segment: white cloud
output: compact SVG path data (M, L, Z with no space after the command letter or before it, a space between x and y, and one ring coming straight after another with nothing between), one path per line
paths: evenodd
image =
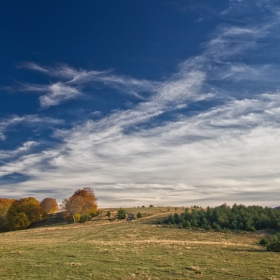
M59 134L64 139L64 143L51 150L40 153L22 157L17 161L7 164L2 170L3 174L17 172L35 177L30 181L21 183L21 191L26 192L28 188L44 189L49 188L61 198L65 196L68 188L73 190L86 185L94 187L99 196L106 197L108 203L100 201L101 205L125 203L124 196L127 204L134 203L137 196L137 203L171 204L182 203L186 201L197 201L204 203L201 199L207 197L207 204L221 203L227 200L227 194L237 198L234 202L251 201L245 196L252 192L263 192L267 187L271 192L278 193L280 158L276 152L280 131L278 120L280 116L280 100L278 92L274 94L265 94L257 96L253 99L235 100L228 102L223 105L195 115L191 117L183 117L175 122L168 122L154 128L146 129L125 133L122 128L134 126L141 121L137 111L119 112L97 122L89 121L85 124ZM272 197L256 203L271 205L276 202ZM148 114L146 121L153 116ZM145 112L143 105L139 107Z
M65 64L61 64L56 67L50 67L42 66L33 62L27 62L25 63L20 63L16 66L19 68L32 70L34 71L43 73L49 76L61 78L66 79L72 79L79 75L81 75L81 73L75 69Z
M85 86L91 85L93 86L99 84L105 87L110 87L116 89L120 92L128 93L142 100L146 99L141 94L141 92L152 93L154 92L156 88L160 83L146 80L139 80L125 76L112 75L109 71L87 71L82 69L78 70L66 65L62 65L55 67L44 67L34 63L20 63L18 67L31 70L38 71L50 76L59 78L61 80L49 85L27 84L21 84L19 90L24 91L28 91L40 93L47 93L39 97L41 107L46 108L58 105L68 100L79 98L83 95L85 95L82 90Z
M49 88L49 93L40 97L39 99L40 101L41 107L45 108L48 107L52 106L57 105L65 101L70 99L74 99L83 94L80 91L75 88L66 85L59 82L59 83L52 84Z
M28 141L24 143L22 143L24 144L20 147L14 150L11 150L1 151L0 158L0 160L13 158L16 157L23 155L25 153L26 153L30 152L32 148L38 146L39 144L38 142L32 141Z
M65 122L62 120L56 119L49 117L41 117L37 115L30 115L20 116L14 115L9 117L1 119L0 120L0 139L5 141L6 137L6 136L5 132L9 129L13 128L20 125L22 126L29 127L36 127L45 126L46 124L51 125L57 125L62 124Z
M280 129L280 96L278 88L279 66L271 63L247 64L238 60L245 57L259 48L258 41L264 38L271 38L278 29L279 16L274 13L256 22L243 18L235 24L220 25L216 30L200 55L183 62L176 73L164 81L159 82L136 79L107 72L77 70L65 65L56 68L44 67L34 64L25 64L24 67L56 77L60 80L50 85L29 85L29 90L46 93L40 97L41 107L57 105L71 98L79 98L85 85L94 85L98 83L125 92L138 95L146 91L150 93L142 101L130 109L115 111L102 118L100 113L98 121L88 120L70 129L56 130L53 136L61 141L49 149L35 153L31 149L36 143L28 142L13 152L18 157L2 165L0 169L0 176L16 172L31 176L31 180L13 186L15 195L22 196L35 190L42 193L40 198L44 197L44 190L49 190L59 199L69 195L77 188L88 186L95 188L101 206L115 205L170 204L193 204L214 205L225 202L250 203L277 206L280 192L280 156L278 152ZM232 11L232 6L224 14L235 16L244 12L239 9ZM160 115L174 113L175 117L171 120L167 119L159 120ZM3 120L0 124L0 138L6 127ZM233 5L247 5L246 1L231 1ZM15 118L9 119L9 126L21 122ZM186 115L181 111L189 105L190 109ZM8 193L9 189L3 189L3 194ZM266 2L257 0L258 5ZM210 103L203 107L203 103Z

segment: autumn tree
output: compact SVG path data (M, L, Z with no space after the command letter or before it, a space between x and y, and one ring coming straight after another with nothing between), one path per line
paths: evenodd
M53 198L44 198L40 203L41 210L43 215L45 219L46 218L48 214L54 213L54 212L58 211L58 205L55 199Z
M6 220L8 229L12 230L23 229L27 228L29 225L41 219L41 209L39 201L38 201L33 197L30 197L26 198L22 198L14 201L8 211L6 216Z
M74 223L78 220L79 215L88 215L92 213L96 212L97 208L97 202L96 204L97 199L95 195L93 190L90 188L85 188L75 191L73 195L69 198L64 199L62 203L62 208L68 212L73 219Z
M7 213L12 204L14 200L5 198L0 198L0 230L5 230L7 229L6 218Z

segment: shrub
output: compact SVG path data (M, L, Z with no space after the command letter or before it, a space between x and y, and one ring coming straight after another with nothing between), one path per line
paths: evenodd
M96 216L98 216L103 213L103 211L99 209L99 210L96 211Z
M186 221L186 223L184 225L185 228L190 229L191 227L191 225L189 221Z
M279 252L280 252L280 232L275 235L274 235L267 240L267 242L266 247L268 251Z
M96 213L97 212L92 212L91 214L90 212L90 217L93 218L97 216Z
M88 215L81 215L79 221L80 223L84 223L89 220L90 216Z
M118 219L125 219L126 217L126 211L122 208L121 207L118 211L117 215Z
M259 243L260 245L265 246L267 245L268 241L268 239L266 238L262 238Z
M75 214L74 215L74 222L78 222L80 219L81 215L77 213Z
M142 218L142 214L139 212L138 212L137 216L138 220L140 218Z
M257 230L253 227L255 226L248 225L246 228L246 231L250 231L254 232Z

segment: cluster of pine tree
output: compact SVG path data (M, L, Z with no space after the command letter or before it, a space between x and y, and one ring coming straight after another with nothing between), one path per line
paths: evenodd
M212 229L218 231L230 229L231 230L238 230L253 231L263 229L273 229L280 230L280 211L272 208L257 206L247 206L235 204L231 207L224 204L223 205L213 208L208 207L207 209L199 208L186 209L185 212L180 215L177 213L171 215L162 222L171 225L178 225L184 228L202 228L206 230Z

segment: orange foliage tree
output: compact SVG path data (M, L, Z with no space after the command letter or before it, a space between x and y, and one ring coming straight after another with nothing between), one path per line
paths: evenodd
M31 224L41 219L41 209L39 201L38 201L33 197L29 197L27 198L22 198L14 201L8 211L6 217L7 226L9 230L25 229L26 228Z
M74 194L69 198L64 199L62 203L62 208L68 212L72 217L74 222L76 221L75 216L75 215L79 214L80 215L88 215L92 213L96 212L97 208L97 202L96 204L97 199L93 190L92 189L87 187L87 188L80 189L74 192Z
M5 230L7 229L6 220L6 216L9 209L14 201L15 200L4 198L0 198L0 230Z
M40 205L42 212L42 214L45 216L47 216L47 214L50 214L55 212L58 211L58 205L55 199L53 198L47 198L43 199L40 203Z

